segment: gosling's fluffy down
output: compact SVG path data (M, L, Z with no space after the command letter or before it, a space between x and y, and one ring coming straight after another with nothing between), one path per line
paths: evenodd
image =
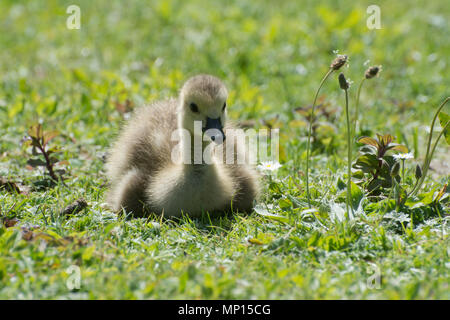
M189 79L184 85L178 98L161 101L137 109L122 131L118 139L111 150L106 165L110 188L107 197L107 202L114 211L126 210L136 216L142 216L149 213L164 214L165 217L179 216L183 213L193 216L198 216L205 212L212 214L218 214L231 211L247 212L251 211L259 190L258 176L253 166L246 164L227 164L223 161L211 164L185 164L172 162L172 152L180 141L173 141L173 134L179 127L194 133L194 120L201 121L204 128L212 123L223 127L224 132L235 127L226 120L226 107L227 91L220 79L207 75L200 75ZM182 150L192 151L193 145L183 145ZM235 152L246 146L235 145ZM226 151L227 138L222 145ZM203 148L213 142L204 143Z

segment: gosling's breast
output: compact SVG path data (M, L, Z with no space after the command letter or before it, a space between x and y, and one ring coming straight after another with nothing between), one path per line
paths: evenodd
M227 209L231 204L234 189L232 180L221 167L209 165L203 165L191 166L172 166L161 171L151 179L147 194L149 201L156 210L172 216L180 216L182 211L194 215L199 215L204 211L212 212Z

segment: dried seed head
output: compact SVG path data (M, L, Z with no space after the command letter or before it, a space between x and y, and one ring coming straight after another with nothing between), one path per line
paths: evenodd
M347 62L348 58L348 56L346 55L337 55L337 57L335 58L330 66L333 70L338 70Z
M367 69L365 73L365 77L366 79L370 79L380 74L378 73L381 72L381 66L372 66Z
M391 170L391 176L394 177L398 175L399 174L400 166L399 162L396 162L393 166Z
M416 168L415 175L416 179L420 179L422 176L422 171L420 165L417 165Z
M349 88L349 84L345 77L343 73L340 73L338 78L339 80L340 88L344 90L347 90Z

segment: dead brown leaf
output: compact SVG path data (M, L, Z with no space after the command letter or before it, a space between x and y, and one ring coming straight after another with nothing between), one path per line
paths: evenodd
M81 198L79 199L78 199L71 204L69 205L60 212L60 214L64 215L68 215L75 214L81 211L87 207L88 205L85 199Z
M19 221L18 219L14 218L11 219L4 217L2 223L3 221L3 225L7 228L15 226Z
M19 193L21 192L20 189L16 183L12 181L8 181L8 180L2 177L0 177L0 190L4 189L5 190L8 192L15 193Z
M131 100L127 99L126 100L123 104L118 101L115 102L115 106L117 111L119 111L119 113L124 114L132 111L134 106L133 102Z
M22 234L22 239L27 241L31 241L34 237L34 233L33 232L30 228L24 227L21 228Z

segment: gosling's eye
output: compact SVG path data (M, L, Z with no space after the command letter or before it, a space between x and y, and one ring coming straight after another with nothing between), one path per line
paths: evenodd
M225 109L226 107L226 102L225 102L222 109L222 113Z
M191 103L189 106L192 112L197 113L199 112L198 106L194 103Z

